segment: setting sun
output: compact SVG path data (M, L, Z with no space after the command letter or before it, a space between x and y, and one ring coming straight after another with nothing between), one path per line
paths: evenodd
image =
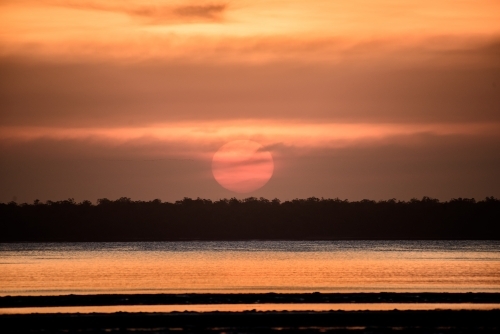
M212 169L214 177L220 185L229 190L241 193L247 193L260 188L266 184L273 174L274 164L271 154L267 151L259 144L253 141L247 140L236 140L223 145L215 154L212 163Z

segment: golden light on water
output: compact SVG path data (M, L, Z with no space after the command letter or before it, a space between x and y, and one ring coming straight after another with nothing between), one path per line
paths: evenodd
M415 242L353 242L229 242L143 243L61 244L57 247L41 244L30 246L15 244L10 247L18 251L5 250L0 269L0 295L38 295L116 293L180 293L193 292L224 293L299 292L477 292L500 292L500 256L495 242L485 243L479 251L471 250L466 241L452 250L446 242ZM314 247L306 251L300 251L300 247Z

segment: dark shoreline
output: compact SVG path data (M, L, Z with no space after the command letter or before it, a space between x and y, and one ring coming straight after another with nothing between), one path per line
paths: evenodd
M56 314L0 315L0 324L3 333L35 333L114 332L126 333L139 331L145 333L166 333L170 332L205 333L310 333L324 332L341 333L420 333L497 333L500 328L500 310L484 311L452 311L448 310L428 311L398 311L347 311L305 312L216 312L128 313L122 312L110 314L93 313L89 314Z
M109 294L87 295L39 296L10 296L0 297L0 308L27 307L83 306L143 305L179 305L202 304L250 304L281 303L285 304L312 303L496 303L500 303L500 293L391 293L383 292L381 293L259 293L245 293L225 294L209 293L169 294Z
M271 241L317 241L321 242L328 241L485 241L498 242L500 241L500 237L496 238L487 237L483 238L472 238L468 237L458 238L393 238L395 239L387 238L368 238L370 237L356 238L349 237L341 238L322 238L318 237L310 238L305 238L302 237L298 238L241 238L213 239L191 238L183 238L173 239L163 238L159 239L149 238L132 238L115 240L117 239L90 239L86 240L80 239L76 240L72 239L56 239L47 241L27 240L22 239L16 240L0 240L0 244L40 244L87 243L113 243L156 242L229 242L252 241L260 241L264 242Z
M500 200L489 196L480 202L474 199L460 198L444 202L427 197L405 201L390 200L384 201L363 200L352 202L346 200L317 198L313 197L282 202L278 199L270 200L252 197L242 200L234 198L215 201L200 198L194 199L188 198L172 203L159 201L133 201L129 198L123 197L114 201L103 198L95 205L88 201L77 203L73 200L41 203L36 200L34 204L0 203L0 242L27 241L35 242L120 241L217 240L391 240L500 240Z

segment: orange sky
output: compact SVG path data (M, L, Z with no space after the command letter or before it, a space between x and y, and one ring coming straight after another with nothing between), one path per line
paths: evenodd
M442 198L500 196L500 159L494 153L500 147L500 2L494 0L434 1L124 1L3 0L0 4L0 142L0 201L69 198L94 200L98 197L175 200L185 196L215 198L235 196L218 185L210 174L210 159L219 147L231 140L254 139L269 149L277 165L270 183L250 196L289 198L313 196L380 199L431 196Z
M2 0L0 15L2 54L45 58L56 60L109 60L134 61L155 58L163 60L179 59L204 62L209 61L261 62L289 57L303 61L317 60L330 61L342 57L345 52L374 48L380 52L419 46L432 51L472 47L496 39L500 30L499 16L500 4L496 0L399 1L395 0L377 1L319 1L174 1L109 1L65 0L17 1Z

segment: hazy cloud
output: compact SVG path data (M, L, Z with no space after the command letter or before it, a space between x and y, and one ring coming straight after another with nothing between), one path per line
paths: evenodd
M133 17L145 19L147 23L158 24L165 24L178 23L179 21L188 22L211 21L216 22L221 21L228 7L227 3L209 3L201 1L195 2L188 4L173 3L167 4L147 4L147 2L135 1L130 2L108 1L57 1L48 0L44 2L48 5L58 6L68 8L84 10L90 10L122 13Z
M279 143L275 143L268 145L263 146L256 151L261 152L273 152L281 150L287 147L286 146L284 143L280 142Z
M174 13L184 17L193 17L198 18L196 17L212 19L216 20L221 18L220 17L224 12L227 8L227 4L214 4L212 5L200 5L184 6L180 6L174 9Z
M169 62L145 62L126 65L105 63L86 63L66 64L22 61L0 58L0 123L5 126L53 126L100 127L141 126L183 120L227 120L260 119L308 121L382 123L433 122L500 122L500 98L500 65L488 62L462 62L450 55L441 55L425 62L399 64L391 58L384 61L345 61L340 64L282 62L261 64L228 64ZM200 129L212 133L216 129Z
M269 164L269 159L265 158L251 157L251 158L240 161L221 161L213 164L218 168L216 169L232 169L238 167L255 167L258 165L266 164L265 165Z

